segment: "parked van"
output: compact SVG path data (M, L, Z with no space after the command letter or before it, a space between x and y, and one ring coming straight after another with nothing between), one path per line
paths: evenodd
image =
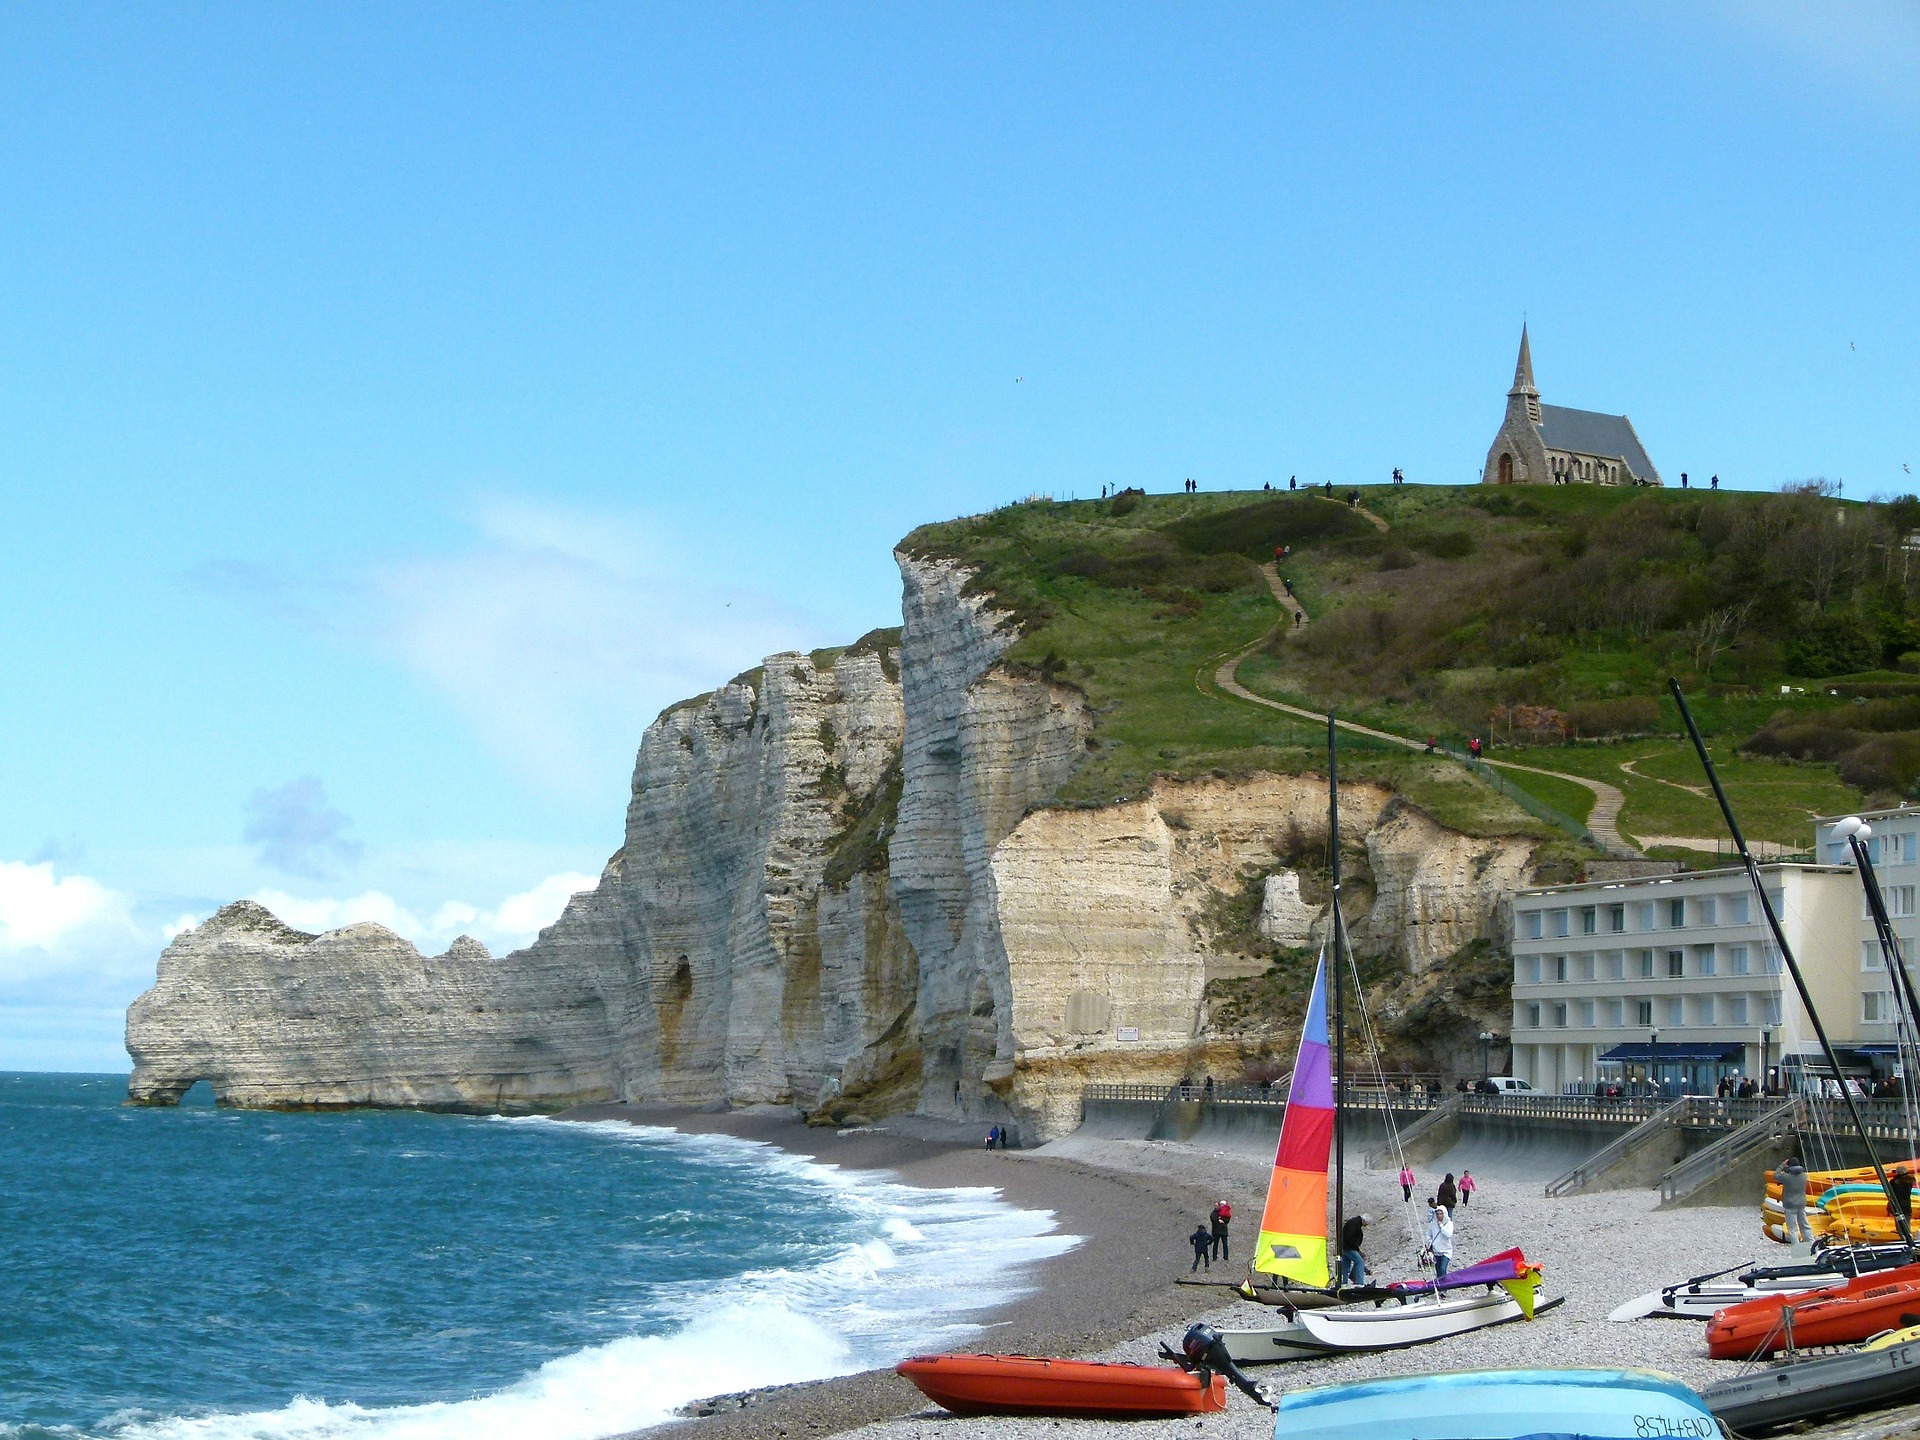
M1530 1094L1535 1093L1528 1082L1509 1076L1495 1076L1483 1081L1481 1088L1483 1093L1506 1094Z

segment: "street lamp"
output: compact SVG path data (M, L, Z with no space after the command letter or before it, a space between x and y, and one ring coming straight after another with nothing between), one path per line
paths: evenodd
M1658 1032L1656 1028L1650 1032L1650 1040L1648 1066L1648 1075L1652 1092L1657 1098L1661 1093L1655 1067L1657 1054Z
M1490 1053L1491 1045L1495 1037L1491 1031L1484 1031L1478 1036L1483 1048L1483 1080L1490 1079Z
M1769 1028L1762 1028L1762 1037L1758 1078L1763 1098L1771 1088L1770 1047L1771 1032Z

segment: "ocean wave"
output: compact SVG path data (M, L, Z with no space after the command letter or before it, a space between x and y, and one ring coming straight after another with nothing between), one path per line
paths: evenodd
M720 1281L657 1285L632 1317L640 1333L559 1356L501 1390L464 1400L376 1408L302 1397L276 1410L165 1417L125 1416L94 1433L106 1440L523 1440L588 1440L663 1423L690 1401L747 1389L821 1379L889 1363L921 1349L949 1344L979 1329L966 1318L1027 1290L1021 1268L1072 1249L1080 1238L1057 1233L1052 1212L1017 1210L987 1186L922 1191L866 1172L847 1172L752 1141L601 1121L588 1126L529 1117L493 1122L590 1130L615 1144L672 1146L758 1175L787 1173L835 1192L855 1229L868 1231L820 1262L794 1268L768 1267ZM29 1440L34 1432L0 1429L0 1440Z

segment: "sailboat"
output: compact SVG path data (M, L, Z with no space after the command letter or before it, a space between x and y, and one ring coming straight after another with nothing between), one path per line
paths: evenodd
M1311 1308L1309 1303L1274 1302L1270 1289L1262 1298L1278 1305L1284 1320L1275 1326L1219 1332L1231 1357L1242 1364L1301 1359L1342 1351L1398 1348L1532 1316L1558 1301L1535 1304L1541 1271L1516 1248L1436 1279L1338 1290L1331 1284L1327 1219L1330 1156L1333 1164L1334 1237L1344 1228L1344 1147L1339 1124L1340 1098L1333 1076L1344 1073L1344 963L1348 950L1341 900L1336 729L1328 717L1329 824L1333 898L1333 1027L1328 1024L1328 957L1324 948L1317 963L1252 1266L1322 1305L1332 1301L1344 1308Z

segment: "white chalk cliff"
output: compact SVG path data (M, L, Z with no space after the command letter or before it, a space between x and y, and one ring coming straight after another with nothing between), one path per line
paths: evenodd
M1096 809L1048 808L1091 742L1095 723L1078 691L1001 665L1015 630L975 594L958 565L901 554L904 629L877 633L842 652L777 655L731 685L662 713L639 746L622 849L533 945L497 959L467 938L432 958L375 924L303 935L248 901L230 905L168 946L126 1021L133 1101L168 1105L203 1078L224 1104L267 1107L420 1106L515 1112L612 1099L785 1104L836 1115L908 1111L1014 1121L1029 1140L1072 1128L1080 1086L1093 1079L1172 1080L1207 1056L1206 984L1262 968L1217 939L1221 898L1251 893L1261 933L1297 944L1325 929L1325 906L1305 899L1289 857L1325 840L1325 789L1318 778L1268 775L1156 781L1149 796ZM1365 846L1354 933L1417 971L1494 928L1502 893L1531 874L1533 841L1459 836L1372 785L1342 787L1344 833Z

